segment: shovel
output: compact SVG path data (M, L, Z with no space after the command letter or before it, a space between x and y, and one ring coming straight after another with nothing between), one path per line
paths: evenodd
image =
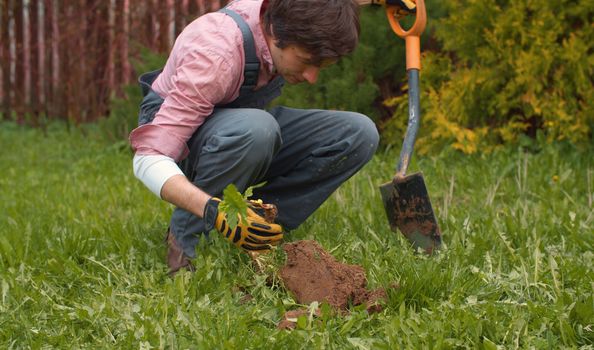
M408 77L409 89L408 107L409 111L408 124L395 174L391 182L386 183L380 186L380 191L391 229L396 232L400 230L411 243L415 249L420 248L430 254L441 247L441 233L430 200L422 173L405 175L411 158L420 120L419 85L420 57L420 36L425 28L426 16L424 0L416 0L416 18L412 27L407 31L403 30L399 23L395 18L396 7L392 6L386 6L387 17L392 28L397 35L405 40L406 48L406 65Z

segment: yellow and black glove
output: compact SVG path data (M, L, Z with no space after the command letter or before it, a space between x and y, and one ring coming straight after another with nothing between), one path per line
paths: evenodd
M390 6L394 6L397 8L395 12L396 19L400 19L412 14L416 13L416 0L372 0L372 4L379 5Z
M206 203L203 218L208 232L214 228L224 236L232 243L238 247L248 251L261 251L268 250L273 246L279 244L283 237L282 227L280 225L267 222L264 218L255 211L253 206L248 206L247 212L247 216L244 221L239 215L237 227L229 227L226 213L219 210L220 199L213 197Z

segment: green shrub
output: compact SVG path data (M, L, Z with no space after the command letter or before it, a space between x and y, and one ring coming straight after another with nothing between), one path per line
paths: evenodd
M435 23L435 34L443 51L424 55L421 82L421 98L424 122L418 144L418 151L423 152L449 145L466 153L491 150L501 144L517 142L522 134L535 135L540 129L548 141L567 140L577 145L591 142L594 125L593 90L594 62L594 27L591 22L594 11L594 2L563 0L554 2L542 0L512 2L500 0L466 0L444 3L449 15ZM388 104L396 107L393 119L384 126L385 134L400 134L407 107L405 95L390 100Z

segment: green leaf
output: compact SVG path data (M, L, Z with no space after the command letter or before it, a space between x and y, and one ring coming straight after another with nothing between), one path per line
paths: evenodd
M297 325L299 329L306 329L307 327L307 317L306 315L302 315L297 318Z
M356 320L353 316L349 316L347 322L344 323L339 332L339 334L343 335L348 333L354 325L356 321Z
M245 200L234 184L230 184L223 190L223 199L219 206L219 210L227 213L227 217L228 223L231 228L237 226L238 222L238 217L241 217L242 220L245 220L247 213L247 204Z
M497 350L497 345L487 338L485 337L483 341L483 346L485 350Z
M256 185L248 187L245 192L243 197L245 198L243 199L249 199L253 194L253 190L257 188L264 187L262 186L266 185L266 182L263 182Z
M261 182L263 183L248 187L243 195L238 190L234 184L229 184L223 191L223 199L219 205L219 209L227 214L228 223L232 228L238 225L238 217L241 217L242 221L246 219L247 215L248 200L253 194L254 189L264 186L267 182Z

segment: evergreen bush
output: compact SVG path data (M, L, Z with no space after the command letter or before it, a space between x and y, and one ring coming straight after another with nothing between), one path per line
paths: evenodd
M517 142L520 136L526 134L533 136L541 131L548 141L567 140L577 145L591 143L594 126L593 90L594 62L594 28L592 24L594 2L569 0L552 1L536 0L515 2L500 0L465 0L444 3L448 15L435 23L435 35L441 47L440 52L429 52L424 55L421 79L421 100L424 120L417 150L424 152L447 145L467 153L492 150L502 144ZM388 105L395 107L394 117L384 125L384 136L401 133L407 110L406 95L389 99Z

